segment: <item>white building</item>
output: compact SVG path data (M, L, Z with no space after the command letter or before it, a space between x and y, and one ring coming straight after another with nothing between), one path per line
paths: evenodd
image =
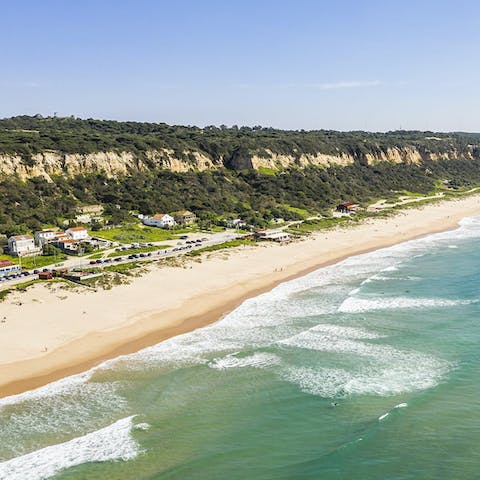
M83 224L91 223L92 219L91 215L89 214L80 214L75 217L75 221L79 223L85 223Z
M20 265L14 263L8 260L0 260L0 277L1 277L14 274L19 273L21 269Z
M51 242L54 241L57 235L57 231L49 229L45 229L45 230L35 232L35 244L41 247L42 247L46 244Z
M71 227L66 230L65 233L70 236L73 240L85 240L89 239L89 235L87 229L83 227Z
M290 240L291 239L291 235L285 232L279 231L275 232L267 232L267 234L263 237L266 241L267 240L278 242L285 242Z
M96 204L98 205L88 205L82 206L77 208L77 212L80 214L87 214L102 215L104 211L104 207L101 205Z
M227 228L245 228L247 225L245 221L237 218L238 219L235 219L227 220Z
M168 228L172 227L176 225L176 223L174 219L171 215L167 214L157 214L150 217L146 217L142 219L143 224L150 226L153 226L161 228Z
M8 243L9 253L12 255L19 256L30 255L34 254L39 253L40 249L35 246L34 238L30 235L26 234L27 235L21 235L13 236L8 239Z

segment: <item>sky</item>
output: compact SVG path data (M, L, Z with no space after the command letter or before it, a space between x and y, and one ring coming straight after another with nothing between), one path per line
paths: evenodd
M480 2L476 0L195 0L0 0L0 117L35 114L157 122L188 125L258 125L289 129L324 129L385 131L398 129L444 131L480 131L480 60Z

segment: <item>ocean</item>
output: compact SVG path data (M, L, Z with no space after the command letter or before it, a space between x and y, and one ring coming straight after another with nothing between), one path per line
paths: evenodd
M480 475L480 245L480 218L468 218L456 230L433 235L354 257L282 284L271 291L248 300L216 324L171 339L137 353L116 358L82 374L63 379L33 391L0 400L0 480L177 479L181 480L306 479L338 480L477 479Z

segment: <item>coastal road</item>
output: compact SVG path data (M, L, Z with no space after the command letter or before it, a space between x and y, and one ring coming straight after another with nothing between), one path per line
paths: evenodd
M121 256L122 260L118 261L114 261L115 257L111 257L111 262L95 264L90 264L91 259L87 257L71 257L60 264L56 267L52 265L45 267L51 270L57 268L79 269L94 268L100 270L107 266L131 263L145 263L155 261L160 259L176 257L184 255L190 251L197 250L247 236L249 234L243 234L233 231L225 231L211 234L205 233L188 234L188 239L182 240L179 239L175 240L176 245L169 248L161 248L165 242L151 242L154 246L158 246L159 250L150 252L151 256L128 259L129 254L128 250ZM8 280L1 281L0 286L0 290L6 288L32 280L38 279L38 275L31 270L30 275ZM117 247L103 252L107 255L115 251ZM196 243L186 243L187 241Z

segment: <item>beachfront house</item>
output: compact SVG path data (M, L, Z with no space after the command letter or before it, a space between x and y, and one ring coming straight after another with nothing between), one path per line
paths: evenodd
M80 246L80 242L79 240L75 240L70 237L65 238L65 236L63 236L63 237L55 242L55 246L59 248L64 252L68 254L77 254L79 251Z
M151 217L144 217L142 220L143 224L160 228L170 228L176 225L175 219L171 215L167 214L156 214Z
M46 244L54 241L57 235L57 231L55 230L49 229L45 229L40 231L35 232L34 238L36 246L42 247Z
M85 240L89 239L89 235L88 232L85 227L71 227L66 230L65 233L71 237L71 239L78 241Z
M192 212L185 210L177 212L176 212L172 214L174 218L176 223L183 226L190 225L195 223L197 219L196 215Z
M245 228L247 225L247 223L243 220L236 218L238 219L233 219L227 220L226 224L227 228Z
M92 219L92 216L89 214L80 214L75 216L75 222L79 223L83 223L86 224L91 223Z
M35 244L34 238L30 235L26 234L24 235L11 236L8 240L8 248L10 255L21 256L30 255L34 255L40 252L40 250Z
M77 213L81 214L98 215L102 215L104 211L104 207L102 205L96 204L98 205L88 205L82 206L77 208Z
M13 274L19 273L21 269L20 265L14 263L8 260L0 260L0 277L2 277Z

